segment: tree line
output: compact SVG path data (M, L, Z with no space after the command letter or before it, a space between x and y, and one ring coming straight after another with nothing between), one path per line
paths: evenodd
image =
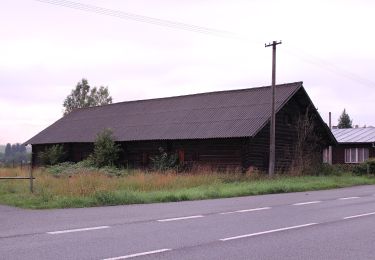
M5 149L4 153L0 153L0 163L7 165L12 164L17 164L26 163L30 160L30 156L27 152L26 146L19 143L12 144L8 143L7 143L5 147Z

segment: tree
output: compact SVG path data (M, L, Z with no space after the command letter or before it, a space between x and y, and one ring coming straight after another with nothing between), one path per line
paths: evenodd
M55 165L64 161L65 161L66 156L63 145L54 145L52 146L47 148L42 152L40 152L39 157L39 158L44 165Z
M119 145L115 143L112 131L109 129L105 129L100 133L98 134L94 144L94 150L93 154L89 158L95 166L99 167L108 166L112 166L117 162L118 158L118 154L120 150Z
M176 169L179 165L178 157L177 153L171 154L170 155L161 147L159 147L159 154L155 156L150 158L152 162L152 165L154 170L164 172L168 170Z
M5 156L6 158L11 156L12 155L11 144L9 143L7 143L5 149Z
M295 139L291 166L290 171L291 174L298 175L310 173L316 173L316 170L321 163L321 159L319 150L320 148L321 138L317 130L316 119L316 115L312 112L309 106L304 114L299 114L294 125L296 133L296 139Z
M109 94L108 87L104 87L102 86L98 88L97 87L91 88L87 80L88 79L83 79L77 83L76 88L72 90L70 95L68 95L64 101L63 106L65 109L64 116L68 114L74 110L80 108L95 106L108 104L112 103L112 98Z
M14 144L12 144L8 143L5 148L5 152L2 159L4 161L2 162L9 163L11 162L16 163L20 163L27 160L27 154L26 147L23 145L18 143Z
M348 128L350 128L354 127L352 125L352 120L351 120L349 115L346 113L346 109L344 109L339 119L338 126L339 129Z

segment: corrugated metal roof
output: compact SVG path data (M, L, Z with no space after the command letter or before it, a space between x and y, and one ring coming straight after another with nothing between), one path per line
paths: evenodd
M149 140L223 138L232 137L251 137L261 129L270 118L270 87L260 87L247 89L215 92L164 98L124 102L89 108L78 109L65 116L26 142L29 144L84 142L93 142L97 134L105 128L111 128L117 141ZM276 106L277 112L302 86L302 82L276 85Z
M332 129L332 132L339 143L371 143L375 142L375 127L368 127L366 128L358 128L338 129Z

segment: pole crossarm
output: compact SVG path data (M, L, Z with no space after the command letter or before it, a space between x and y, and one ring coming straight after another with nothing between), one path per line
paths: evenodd
M278 41L274 41L271 43L265 44L265 47L268 47L276 45L282 44L282 43L281 39L280 41L276 42Z

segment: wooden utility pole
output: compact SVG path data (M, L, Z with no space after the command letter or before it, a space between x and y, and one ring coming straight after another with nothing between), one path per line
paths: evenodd
M328 164L332 165L332 146L330 145L328 149ZM331 112L329 112L329 127L331 132L332 130L332 124L331 120L332 116L331 117Z
M269 165L269 176L273 176L275 171L275 95L276 73L276 47L277 45L283 43L280 41L278 42L276 41L271 42L273 43L265 44L265 47L268 47L272 46L272 76L271 97L271 110L270 131L270 146Z

